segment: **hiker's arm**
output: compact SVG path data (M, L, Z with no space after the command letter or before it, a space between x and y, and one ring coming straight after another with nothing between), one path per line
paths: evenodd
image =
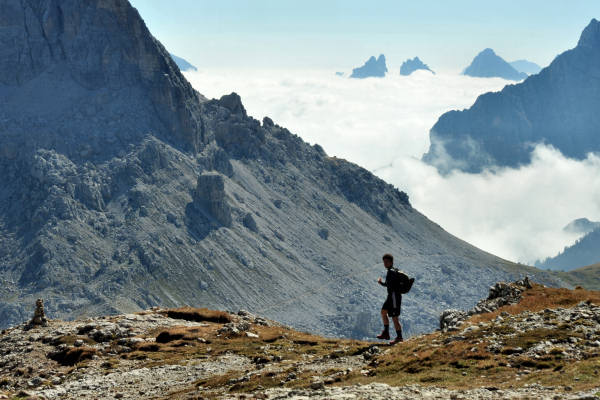
M384 282L381 277L379 277L377 282L382 286L387 286L387 282Z

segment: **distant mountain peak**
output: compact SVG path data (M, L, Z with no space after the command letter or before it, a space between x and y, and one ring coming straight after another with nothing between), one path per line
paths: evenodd
M417 70L425 70L429 71L434 74L436 73L430 69L429 66L421 61L417 55L412 59L407 59L402 65L400 69L400 74L406 76L411 74Z
M384 77L388 70L386 64L386 60L384 55L380 54L378 58L371 56L362 67L354 68L350 77L351 78L359 78L359 79L371 77Z
M510 62L510 65L518 71L529 75L533 75L539 73L542 68L537 64L528 60L521 59Z
M583 31L578 42L578 47L591 47L596 48L600 47L600 22L594 18Z
M572 221L567 225L563 229L563 231L568 233L585 234L589 233L598 228L600 228L600 222L592 221L587 218L579 218Z
M197 71L197 67L192 64L188 61L183 58L182 58L171 53L170 55L182 72L189 71Z
M487 48L478 53L469 66L464 70L463 74L468 76L479 77L498 77L510 80L521 80L526 78L527 74L518 71L501 57L496 54L493 49Z

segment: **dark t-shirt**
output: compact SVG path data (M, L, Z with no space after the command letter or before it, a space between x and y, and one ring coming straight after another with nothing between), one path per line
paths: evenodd
M400 282L398 282L399 278L399 271L396 269L392 267L387 270L386 278L384 282L381 283L381 285L387 287L388 294L389 293L393 293L395 288L398 288Z

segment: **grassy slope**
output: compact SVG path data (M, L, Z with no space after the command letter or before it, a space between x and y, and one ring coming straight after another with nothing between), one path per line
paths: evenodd
M557 276L563 280L575 286L579 286L578 285L590 290L600 290L600 263L596 264L574 270L567 272L558 272Z

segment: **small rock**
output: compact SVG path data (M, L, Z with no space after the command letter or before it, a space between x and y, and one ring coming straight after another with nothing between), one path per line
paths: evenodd
M311 383L310 388L314 390L317 390L324 389L325 386L323 381L319 381Z

